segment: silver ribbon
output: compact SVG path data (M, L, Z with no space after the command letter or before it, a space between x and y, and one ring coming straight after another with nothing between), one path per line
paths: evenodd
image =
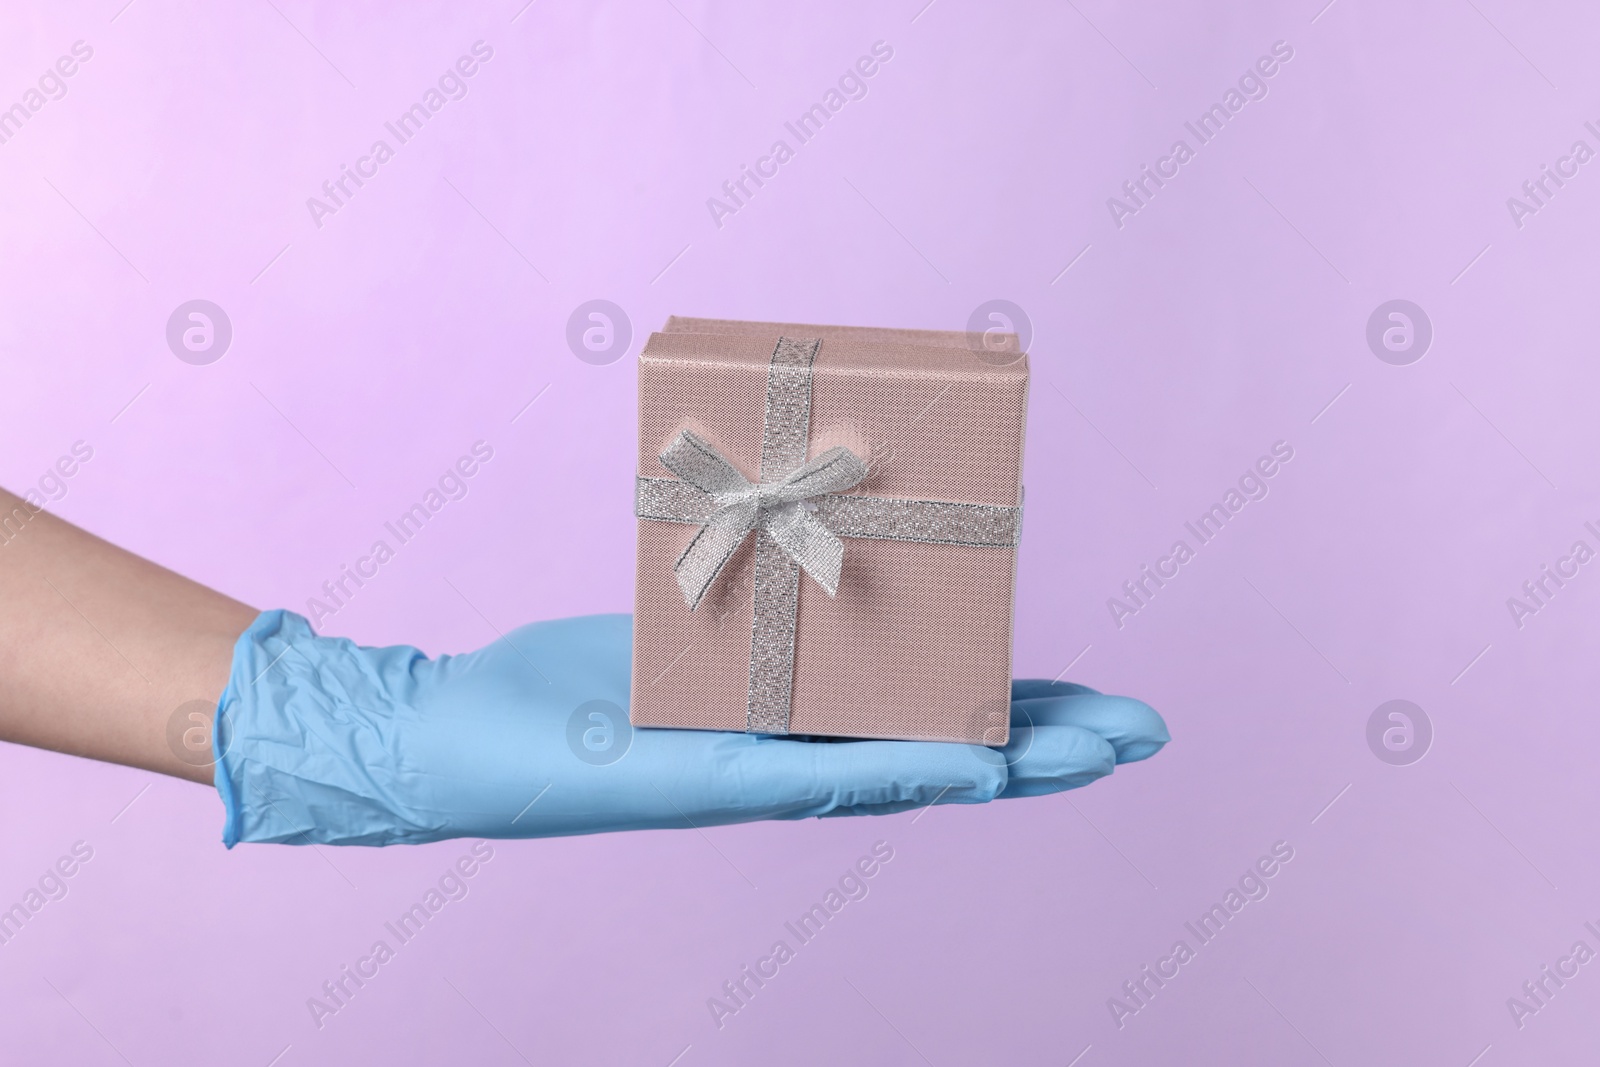
M808 461L812 366L821 341L779 338L769 365L760 482L753 484L710 444L690 430L681 431L660 457L677 479L638 478L635 515L642 519L699 525L699 529L673 567L690 611L696 609L719 574L746 537L754 533L754 610L746 727L749 732L788 733L792 691L795 627L802 569L831 596L836 596L844 552L842 536L987 547L1016 546L1021 508L844 494L868 474L868 464L848 448L836 446Z

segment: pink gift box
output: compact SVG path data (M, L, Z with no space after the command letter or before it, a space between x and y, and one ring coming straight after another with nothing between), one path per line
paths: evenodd
M950 332L674 319L648 340L639 358L638 548L631 718L635 725L864 738L932 740L1001 745L1008 740L1016 541L1021 519L1021 473L1028 380L1028 362L1012 338ZM824 482L836 489L809 496Z

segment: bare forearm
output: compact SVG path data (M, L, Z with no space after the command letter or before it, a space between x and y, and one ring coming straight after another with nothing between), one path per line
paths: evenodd
M0 489L0 668L0 739L133 766L209 783L211 768L185 762L167 742L168 722L182 705L201 700L213 707L226 684L234 641L256 616L256 610L123 550L45 512L36 512L15 495Z

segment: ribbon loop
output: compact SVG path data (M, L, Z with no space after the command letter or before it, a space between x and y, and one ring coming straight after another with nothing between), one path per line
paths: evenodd
M661 454L660 458L665 467L684 481L714 497L750 488L750 483L738 470L709 443L692 431L686 429L681 431Z
M812 511L811 500L851 489L867 475L867 463L845 446L833 447L771 483L752 483L710 443L689 430L682 430L661 454L662 463L684 482L712 498L716 506L673 568L690 610L696 609L709 587L747 535L758 528L766 530L778 546L831 596L836 596L844 549L842 541Z

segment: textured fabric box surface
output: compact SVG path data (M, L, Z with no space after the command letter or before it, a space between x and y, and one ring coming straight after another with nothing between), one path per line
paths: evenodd
M842 444L869 462L869 474L846 494L1019 509L1028 376L1027 356L973 347L964 333L672 318L662 333L653 334L639 356L640 479L672 479L660 454L682 430L698 434L753 483L760 480L769 366L780 337L821 340L812 365L808 458ZM790 734L1004 744L1008 736L1015 546L940 543L847 536L836 597L802 575L794 623ZM749 721L756 532L744 539L696 609L689 610L673 569L698 529L695 525L639 519L631 717L634 725L743 731Z

